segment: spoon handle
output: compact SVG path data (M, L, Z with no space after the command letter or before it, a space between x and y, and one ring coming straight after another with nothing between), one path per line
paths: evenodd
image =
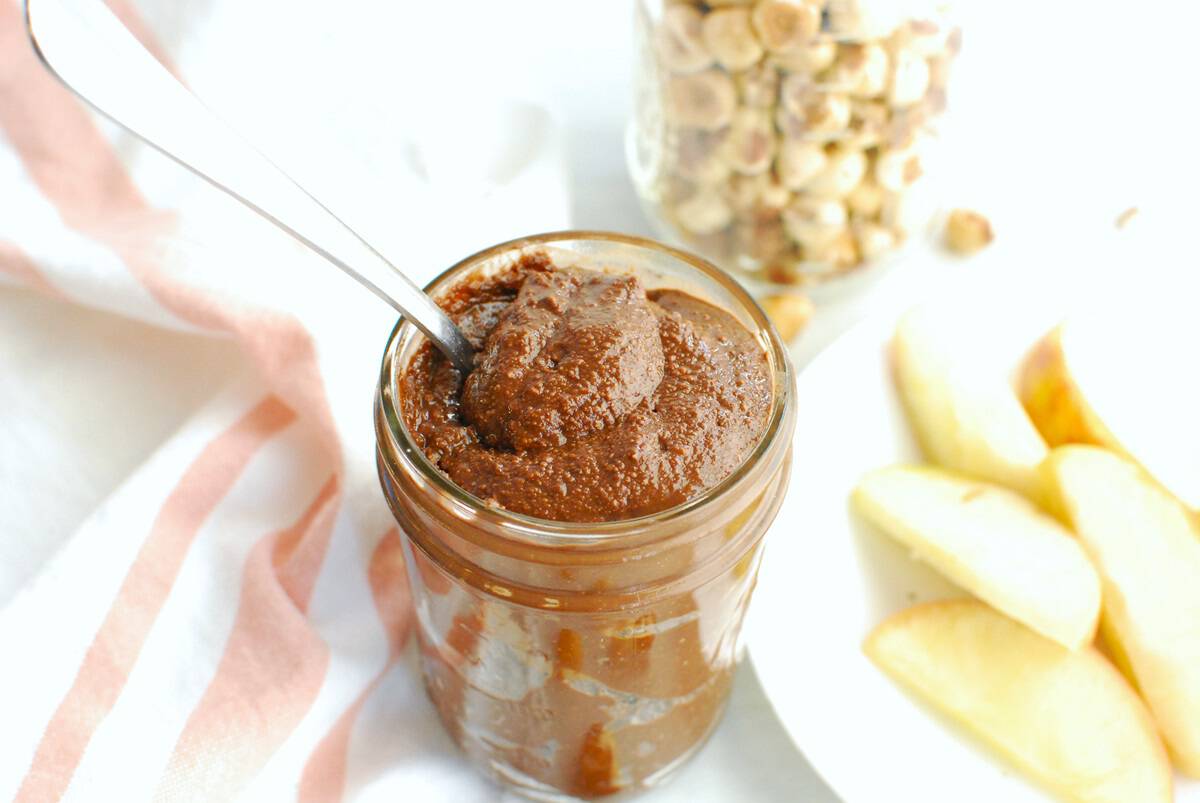
M473 348L454 323L425 293L337 217L218 118L142 47L100 0L26 0L26 21L31 39L42 61L61 81L100 112L275 224L387 301L435 343L465 374L473 366Z

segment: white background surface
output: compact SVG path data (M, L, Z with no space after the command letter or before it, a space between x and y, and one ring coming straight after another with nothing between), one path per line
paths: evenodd
M439 121L460 120L462 133L475 123L469 113L487 99L524 99L548 108L561 126L571 191L571 221L578 226L650 234L625 173L622 134L628 113L632 12L628 2L589 3L542 0L443 3L293 2L281 19L279 4L256 0L239 4L237 20L194 19L229 34L228 60L198 92L384 248L395 254L431 212L407 208L395 192L396 165L413 142L437 141L452 171L456 151L471 160L471 137L446 134ZM1025 265L1013 273L1035 288L1039 271L1072 270L1086 282L1088 264L1072 264L1070 242L1110 236L1115 215L1134 204L1161 220L1171 245L1146 258L1173 260L1180 271L1196 271L1197 127L1192 110L1198 62L1194 24L1182 3L1098 4L1016 2L961 4L966 36L947 125L945 199L979 208L993 218L1001 238L1021 238L1026 260L1046 253L1046 265ZM9 471L43 474L47 498L26 500L45 514L44 555L203 398L212 378L227 372L236 359L221 343L178 342L149 328L0 288L0 377L22 376L22 387L0 380L0 484ZM650 801L826 801L835 799L789 742L748 666L742 668L726 720L708 746L669 787L646 798ZM918 251L869 301L827 316L797 353L806 359L821 342L872 308L894 304L951 271L973 271L973 262L958 263ZM4 419L37 408L48 426L76 428L79 447L71 454L48 454L14 438ZM448 235L413 272L427 276L479 245L526 232L473 232L460 238ZM37 565L8 562L0 538L0 604ZM281 37L311 41L311 58L298 63L273 59L271 40ZM130 422L121 415L132 397L157 393L161 419ZM393 140L397 162L361 159ZM112 343L128 343L126 361L99 360ZM450 228L456 198L435 209L439 224ZM1139 282L1146 271L1134 254L1127 267L1130 282ZM382 96L375 90L381 76L394 76L395 94Z

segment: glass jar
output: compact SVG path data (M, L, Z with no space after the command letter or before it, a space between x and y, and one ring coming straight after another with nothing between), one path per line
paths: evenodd
M414 444L399 414L399 379L425 337L402 321L391 335L383 360L376 409L379 478L401 531L416 611L422 667L427 690L452 738L481 769L528 796L546 800L593 798L659 784L700 747L723 711L740 648L739 635L760 560L762 535L776 514L786 488L795 411L792 371L783 345L752 298L725 273L698 258L648 240L607 233L571 232L532 237L500 245L461 261L426 288L436 298L466 278L502 270L526 249L550 246L576 258L635 271L648 289L671 286L725 308L756 336L767 352L774 390L767 430L748 460L723 482L680 506L633 520L579 524L537 519L489 506L448 480Z
M627 136L627 157L632 179L658 232L759 283L771 286L814 286L884 259L930 219L935 207L921 185L933 154L934 122L945 106L949 67L962 38L940 3L920 0L637 0L635 110Z

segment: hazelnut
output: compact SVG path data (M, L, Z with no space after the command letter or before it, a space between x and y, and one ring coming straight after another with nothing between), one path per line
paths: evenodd
M780 126L785 135L791 135L790 127L797 127L802 136L818 133L836 133L844 130L850 121L851 111L849 98L843 94L821 90L806 76L794 74L785 78L780 89L781 109L791 116L787 128Z
M746 69L758 62L763 54L763 50L757 39L751 26L749 8L728 8L711 11L704 19L702 25L702 35L704 44L720 65L731 71Z
M883 131L883 137L880 144L891 150L911 150L917 145L918 137L929 117L927 110L923 108L924 101L904 109L895 109Z
M851 38L859 40L883 39L900 25L905 5L889 0L828 0L826 12L828 30L840 38Z
M876 147L884 142L890 129L891 111L884 101L857 99L851 101L851 119L849 125L849 133L844 144L864 150L868 148Z
M730 122L737 105L736 89L731 78L721 70L711 69L695 74L674 76L668 81L666 89L666 103L670 120L679 125L693 127L711 131L722 128Z
M779 70L774 65L768 62L763 62L735 76L735 82L737 86L742 106L768 109L777 103L780 80Z
M858 219L868 219L875 218L881 211L884 199L884 191L872 180L868 178L861 182L846 195L845 202L851 217Z
M674 206L694 194L698 188L698 183L681 176L674 172L666 171L660 178L656 185L657 196L661 204L665 206Z
M726 227L732 221L732 209L719 193L711 189L700 189L693 195L675 207L675 216L680 226L692 234L703 235L712 234Z
M822 91L812 76L797 73L785 74L781 82L779 93L779 99L781 108L798 117L803 117L804 107L814 102L822 95Z
M804 256L806 260L825 267L833 271L845 270L860 264L860 259L857 243L850 229L843 227L827 239L812 243L804 243Z
M882 46L872 43L844 44L840 46L837 60L833 66L830 81L852 95L868 98L881 95L887 90L889 82L889 58L887 52Z
M757 213L763 210L779 211L791 201L791 194L769 171L756 175L733 175L726 186L725 195L732 208L739 214L752 212Z
M695 234L684 231L681 238L688 247L695 252L704 255L711 260L719 263L726 262L733 259L735 255L732 249L732 242L731 233L728 228L723 228L714 232L706 234Z
M978 212L962 209L955 209L949 215L946 222L944 237L945 244L952 252L962 255L969 255L978 251L994 240L994 234L989 220Z
M770 52L792 52L804 46L819 32L821 23L821 11L818 4L797 0L760 0L755 4L752 14L752 24L763 46Z
M680 73L694 73L712 65L713 58L702 41L701 30L703 15L697 8L687 5L673 5L666 8L655 32L655 44L660 62L669 70Z
M824 149L821 145L802 141L791 140L784 142L780 148L776 169L781 183L790 190L803 190L807 184L824 171L828 160Z
M707 131L696 129L684 129L676 133L677 138L672 169L679 176L700 184L713 185L724 181L731 173L732 167L723 155L723 145L728 136L728 130L714 131Z
M797 293L786 293L765 296L759 299L759 304L775 326L780 336L785 342L794 339L810 320L814 312L814 305L807 296Z
M767 112L756 109L744 108L736 112L731 123L728 135L723 145L723 151L726 160L736 172L748 175L755 175L764 172L770 168L775 152L775 131Z
M875 159L874 176L877 183L887 191L898 192L914 183L923 173L920 158L914 149L885 150L878 153Z
M835 60L837 52L837 45L832 39L817 39L805 45L784 51L772 51L769 55L769 60L780 68L793 73L814 75L828 68Z
M895 46L909 50L922 57L933 57L953 53L950 37L952 33L937 22L929 19L913 19L898 27L892 35L891 40Z
M836 147L827 154L827 161L824 169L807 184L806 191L815 196L829 198L843 198L848 194L862 181L867 169L867 159L861 150Z
M867 222L854 224L853 229L857 243L859 253L863 261L868 262L874 261L896 247L898 242L897 238L891 230L881 225Z
M751 211L758 206L762 188L760 184L770 174L762 174L753 176L734 174L729 179L724 188L724 196L736 216L740 217L749 215Z
M930 82L930 70L928 61L920 54L908 49L901 49L894 56L894 65L888 92L889 103L897 108L914 104L924 96Z
M845 207L840 201L815 198L810 196L798 196L782 211L783 224L790 235L807 249L821 245L836 238L846 231L847 215Z
M774 177L767 174L771 179L764 185L760 201L763 207L778 211L786 207L792 200L793 194Z
M786 254L790 247L791 243L778 216L762 215L734 223L734 241L736 249L741 253L760 263L769 263Z

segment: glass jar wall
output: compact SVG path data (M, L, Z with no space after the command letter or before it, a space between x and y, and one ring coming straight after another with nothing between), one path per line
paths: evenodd
M598 233L565 233L504 244L458 264L428 287L435 297L468 277L504 269L527 248L543 248L636 272L647 288L679 288L731 312L766 348L772 379L772 403L766 432L747 461L721 483L681 506L637 519L589 524L554 522L506 512L471 496L440 473L415 445L398 414L403 370L424 340L410 325L399 324L386 350L376 409L379 473L387 500L401 528L417 616L422 666L427 689L450 735L482 770L528 795L549 800L598 797L657 785L695 752L715 725L724 707L739 650L738 637L761 555L761 539L778 508L786 486L794 412L791 370L783 346L752 299L724 273L696 258L647 241Z
M945 107L947 78L961 39L940 3L899 0L638 0L636 18L638 55L635 107L627 144L630 172L649 214L662 235L760 283L792 286L817 284L881 260L899 248L935 211L920 187L934 149L936 120Z

